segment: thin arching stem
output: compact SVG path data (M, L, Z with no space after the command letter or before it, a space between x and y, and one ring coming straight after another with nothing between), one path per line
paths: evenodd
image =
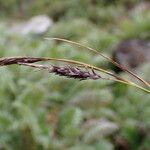
M65 42L76 45L80 47L86 48L87 49L101 56L106 59L113 64L118 67L122 70L128 73L143 83L145 83L143 84L149 87L150 87L150 84L134 73L129 70L124 66L118 63L111 58L107 56L106 56L94 49L88 46L83 45L77 42L72 41L64 39L58 38L46 38L44 39L53 40L57 40Z
M128 82L121 80L113 78L108 78L100 77L100 79L113 81L121 83L135 87L144 91L148 93L150 93L150 91L132 82ZM19 63L17 64L27 66L40 69L45 70L45 69L48 70L50 69L50 66L44 65L35 64L27 63Z
M130 81L117 76L118 75L113 74L113 73L101 68L85 63L73 60L63 59L56 58L42 57L23 57L19 56L21 57L8 57L0 58L0 67L9 65L18 64L18 65L22 63L32 63L42 61L48 61L65 62L71 64L83 66L84 68L88 68L102 72L114 77L116 78L111 80L115 81L129 85L136 87L148 93L150 93L150 90L144 88Z

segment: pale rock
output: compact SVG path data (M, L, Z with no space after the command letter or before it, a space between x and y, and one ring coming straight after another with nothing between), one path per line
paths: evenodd
M43 34L47 32L49 28L53 25L53 22L48 16L44 15L37 15L39 16L32 17L29 21L21 23L20 23L13 25L12 30L13 32L25 35L28 34L42 35Z

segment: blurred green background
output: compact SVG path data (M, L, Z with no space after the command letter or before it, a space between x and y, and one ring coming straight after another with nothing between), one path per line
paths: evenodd
M104 80L88 81L79 81L49 74L45 72L21 66L0 67L0 150L96 150L150 150L150 95L134 88ZM150 12L146 5L148 1L132 0L0 0L0 57L9 56L29 56L65 58L82 61L103 67L109 67L108 62L102 58L67 43L45 40L44 37L58 37L73 40L97 49L101 52L111 57L114 47L121 41L128 39L137 39L150 40ZM42 24L37 24L27 30L32 17L38 15L45 15L49 16L49 20L45 23L40 31L35 30ZM142 77L148 81L150 73L150 68L148 64L140 66L137 73ZM138 9L143 3L146 3L144 8ZM121 73L122 76L128 78L127 74Z

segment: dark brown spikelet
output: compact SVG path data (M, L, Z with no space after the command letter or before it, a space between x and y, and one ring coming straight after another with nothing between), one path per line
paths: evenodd
M101 76L95 73L93 69L91 69L91 72L87 70L88 71L84 70L84 71L77 67L65 66L53 66L51 71L49 72L54 73L57 75L64 76L70 78L78 79L82 80L91 79L95 80L101 78Z
M13 65L13 64L24 63L32 63L45 60L46 59L41 58L37 58L27 57L10 57L6 58L0 58L0 66Z

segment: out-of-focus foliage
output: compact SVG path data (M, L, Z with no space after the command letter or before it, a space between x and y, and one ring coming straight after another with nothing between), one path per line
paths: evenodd
M42 71L20 66L0 67L0 149L9 150L16 150L20 149L25 150L85 150L112 150L116 149L139 150L149 150L150 146L150 136L149 132L150 124L150 95L134 88L104 80L88 81L78 81L52 75ZM93 47L110 56L113 48L118 42L124 39L137 38L149 39L150 23L149 25L150 11L143 12L139 15L128 10L130 6L135 6L138 0L80 0L45 0L27 1L23 0L19 2L14 0L0 0L1 16L6 15L10 17L18 15L18 9L22 12L23 17L44 13L46 13L56 21L54 24L44 36L65 38L75 40ZM12 33L10 20L9 22L4 20L0 24L0 57L9 56L18 56L22 55L33 56L40 56L64 58L72 59L94 64L98 66L107 66L107 61L100 57L92 54L75 46L61 42L47 41L40 37L33 35L22 36L18 33ZM138 74L149 81L149 63L140 68ZM128 77L124 72L122 75ZM22 5L24 9L21 11Z

